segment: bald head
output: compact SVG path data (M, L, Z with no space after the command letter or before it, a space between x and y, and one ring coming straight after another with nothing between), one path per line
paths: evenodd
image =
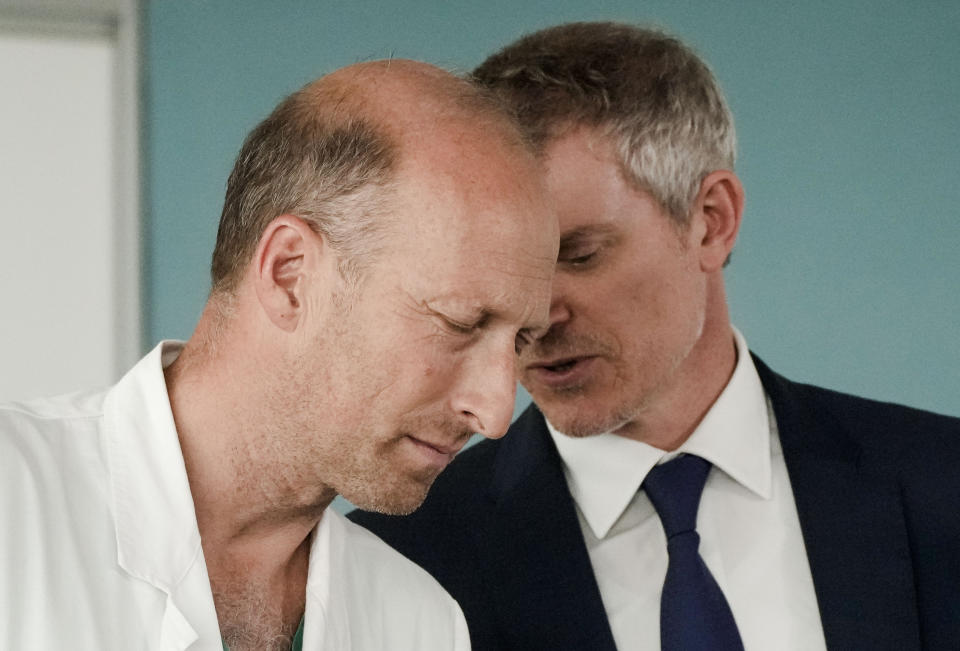
M333 109L354 116L363 116L378 123L397 138L408 136L414 139L435 130L438 126L455 125L462 127L464 123L472 123L479 119L488 124L498 125L498 135L519 142L523 139L492 94L474 84L431 65L415 61L399 59L360 63L340 69L306 86L302 92L321 109L332 102L336 105Z
M355 64L314 81L285 99L246 139L230 176L211 267L214 294L234 292L265 228L277 215L292 214L304 220L343 256L345 273L361 268L364 259L376 253L384 239L384 201L389 196L399 167L456 161L468 149L492 144L518 152L527 148L523 137L493 97L474 85L428 64L401 59Z

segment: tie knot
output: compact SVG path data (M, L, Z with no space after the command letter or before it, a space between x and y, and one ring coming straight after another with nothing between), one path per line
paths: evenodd
M702 492L711 464L702 458L692 455L682 455L666 463L656 466L649 472L642 485L660 517L667 537L669 538L696 528L696 517Z

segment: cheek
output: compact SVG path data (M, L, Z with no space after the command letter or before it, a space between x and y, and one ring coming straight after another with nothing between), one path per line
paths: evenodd
M625 279L624 291L629 292L635 308L651 317L668 323L695 307L699 299L697 275L690 270L685 259L670 258L652 262Z
M624 317L639 302L638 298L642 291L631 274L614 269L604 269L583 276L569 275L562 279L559 296L556 292L552 299L571 311L573 318L579 321L600 324L606 322L618 323L620 318Z
M381 390L374 399L388 401L391 407L401 414L422 412L432 407L443 398L453 382L450 361L436 351L437 343L425 339L415 347L409 347L403 350L392 350L381 360L377 372L384 373L381 382Z
M450 389L453 382L454 366L452 361L433 351L423 350L417 358L408 361L412 365L411 380L406 384L405 389L410 395L421 401L436 401L441 399Z

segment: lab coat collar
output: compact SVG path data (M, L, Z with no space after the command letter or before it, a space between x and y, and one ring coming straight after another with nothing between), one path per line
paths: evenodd
M351 649L349 614L345 605L349 601L345 592L352 587L343 574L351 561L347 558L346 532L343 520L340 515L328 507L313 532L307 581L307 599L305 613L303 649ZM330 598L335 589L337 599Z
M203 562L199 531L182 453L167 392L163 369L174 361L182 349L182 342L163 341L159 344L123 377L107 394L104 405L105 437L110 473L111 499L115 517L119 565L129 574L154 586L168 595L162 626L163 647L169 649L185 649L197 639L197 622L192 623L175 602L177 588L194 565Z

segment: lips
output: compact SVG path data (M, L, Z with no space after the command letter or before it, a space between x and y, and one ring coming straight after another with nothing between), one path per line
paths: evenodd
M527 377L537 382L556 389L567 388L581 384L586 381L597 357L592 355L557 358L528 365L526 369Z
M448 445L433 443L410 436L414 441L425 446L429 447L442 454L453 456L463 447L463 443Z
M466 440L451 444L434 443L419 439L411 435L407 435L407 439L412 443L414 448L427 463L428 465L437 466L441 468L445 467L449 463L465 444Z
M532 365L532 368L541 368L553 372L563 372L573 367L582 358L576 357L572 357L570 358L565 358L549 362Z

